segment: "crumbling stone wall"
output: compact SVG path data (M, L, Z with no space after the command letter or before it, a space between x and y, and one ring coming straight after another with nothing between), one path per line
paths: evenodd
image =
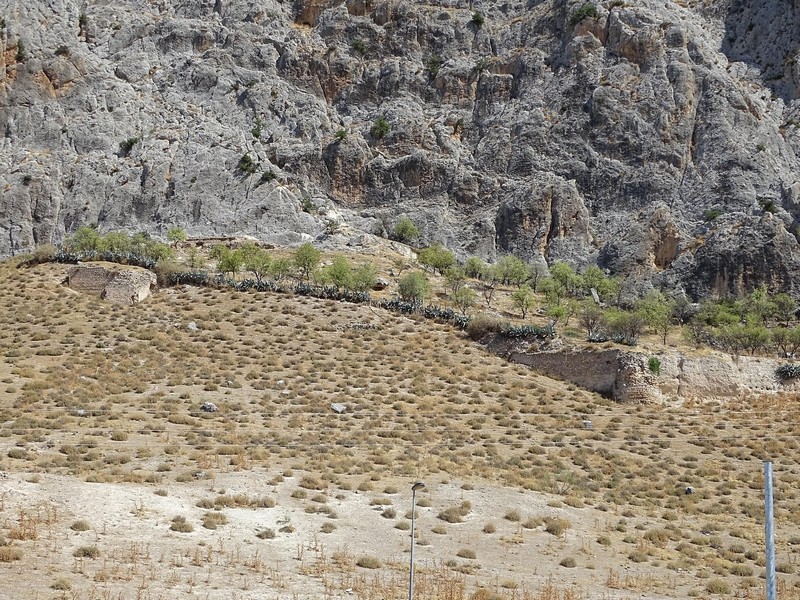
M126 266L109 263L80 263L68 271L67 282L70 288L80 291L97 295L106 300L117 303L131 305L142 301L147 298L156 286L156 276L148 270L137 267Z
M509 356L512 361L528 365L534 370L555 378L564 380L610 397L620 402L641 403L649 403L661 400L662 394L656 385L656 376L650 372L645 356L638 354L613 349L609 350L581 350L531 353L521 352L514 352Z
M578 351L565 351L532 353L522 352L512 352L509 358L514 362L527 365L532 369L548 376L571 382L581 387L612 397L615 388L616 374L619 367L620 350Z
M93 265L85 263L79 263L77 266L70 269L67 276L67 283L70 288L87 293L97 295L101 295L106 286L113 277L113 271L102 267L98 265Z
M548 351L513 351L505 354L509 359L550 377L566 381L626 403L645 403L688 400L697 401L723 401L751 396L797 394L800 390L800 380L782 381L775 373L776 368L785 361L763 357L734 357L717 351L694 355L684 352L670 351L651 354L614 349L577 348L572 350ZM648 361L654 356L660 360L660 374L650 372Z
M620 352L618 358L614 386L612 390L612 397L620 402L631 403L649 403L661 400L661 393L657 385L657 376L649 370L646 357L639 354Z

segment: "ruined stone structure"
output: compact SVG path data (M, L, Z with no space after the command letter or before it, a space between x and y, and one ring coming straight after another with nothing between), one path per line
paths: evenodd
M106 263L80 263L68 271L67 282L70 288L84 292L97 295L106 300L121 304L132 305L142 301L148 297L157 284L156 275L143 268Z
M662 395L657 385L657 379L648 367L645 355L614 350L588 350L545 352L513 352L508 356L512 361L527 365L538 372L567 381L610 397L620 402L637 403L648 403L662 400Z
M538 372L608 396L619 402L640 403L675 401L722 401L766 395L796 394L800 389L800 381L790 380L782 381L774 371L783 361L761 357L735 357L717 352L690 355L684 352L670 351L647 354L642 351L627 351L620 349L581 349L537 352L521 348L504 354L512 361L526 365ZM660 366L659 374L652 373L647 362L653 357L659 358Z

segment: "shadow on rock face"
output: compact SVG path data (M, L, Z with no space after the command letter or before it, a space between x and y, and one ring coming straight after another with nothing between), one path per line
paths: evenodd
M722 45L722 51L730 61L742 62L759 70L765 83L774 95L782 98L787 103L800 97L800 66L796 63L800 52L800 7L796 0L735 0L731 3L725 22L725 34Z

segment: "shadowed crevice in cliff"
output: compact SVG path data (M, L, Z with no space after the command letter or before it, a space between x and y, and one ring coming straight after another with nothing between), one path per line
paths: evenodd
M800 51L800 0L733 0L725 20L725 33L721 49L731 62L742 62L757 69L761 74L764 84L777 96L788 103L799 98L800 68L796 62Z

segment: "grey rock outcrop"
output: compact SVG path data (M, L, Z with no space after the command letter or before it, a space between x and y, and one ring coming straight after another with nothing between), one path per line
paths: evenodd
M562 0L523 2L360 0L177 0L98 2L0 0L7 24L0 41L0 255L61 239L81 224L98 223L101 229L147 230L158 235L177 224L195 236L250 235L275 244L299 243L326 235L324 215L302 212L304 197L327 204L351 230L373 234L388 231L399 215L409 215L421 229L423 242L440 241L464 256L475 254L491 260L509 251L531 260L565 259L578 266L595 262L644 286L683 288L689 296L746 289L761 283L800 294L800 255L795 234L800 213L800 121L797 7L778 1L714 0L692 6L655 0L595 4L595 16L574 19L581 2ZM380 117L389 128L373 128Z

